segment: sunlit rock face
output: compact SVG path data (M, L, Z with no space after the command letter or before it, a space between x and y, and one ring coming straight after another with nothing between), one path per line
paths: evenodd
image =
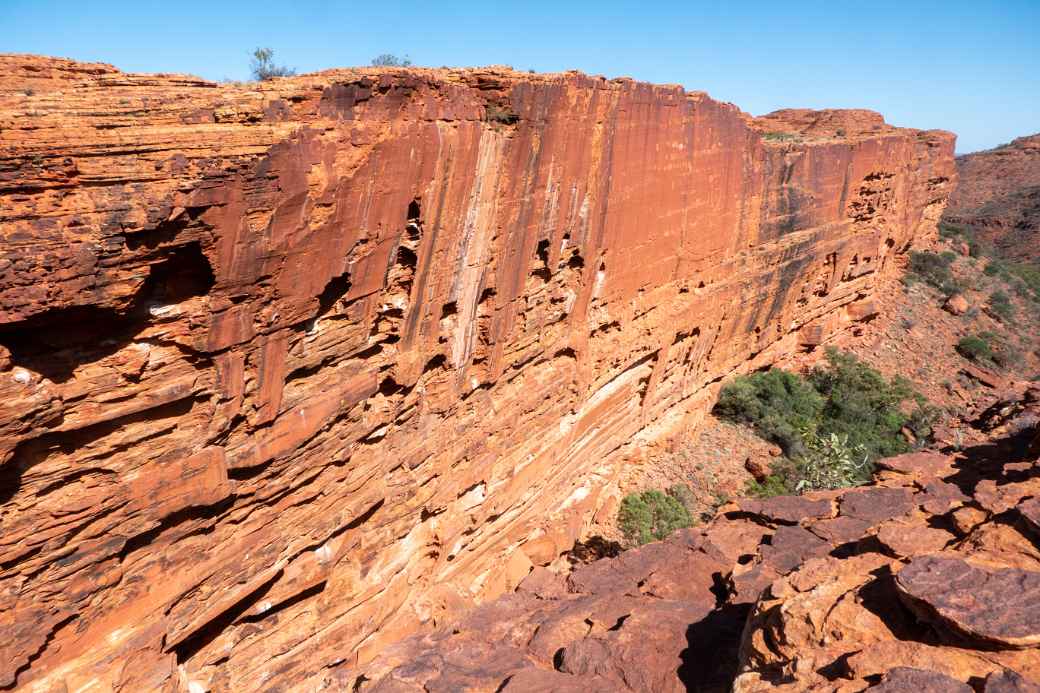
M22 56L0 56L0 631L0 684L33 690L286 689L346 662L367 662L385 644L513 588L532 568L556 559L597 515L613 513L624 450L707 408L720 377L804 347L875 313L874 285L916 238L933 234L954 178L952 134L892 128L865 111L786 111L756 120L699 92L577 74L536 75L505 70L338 70L256 84L216 84L185 76L126 74L104 65Z
M958 185L952 194L943 219L952 225L969 228L979 239L996 245L1002 254L1012 259L1036 262L1040 259L1040 133L1020 138L994 149L958 156L956 161L959 177Z

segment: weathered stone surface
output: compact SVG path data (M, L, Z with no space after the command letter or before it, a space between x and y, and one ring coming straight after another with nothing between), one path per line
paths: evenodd
M804 519L828 518L834 515L835 510L832 502L828 499L810 499L803 496L780 496L763 500L753 499L743 499L738 502L738 507L744 512L760 516L767 521L785 524L797 524Z
M785 574L811 557L823 555L834 547L829 543L803 527L782 526L773 534L770 544L761 548L762 561L781 574Z
M890 488L876 487L852 491L842 495L840 503L840 515L864 521L872 525L888 519L900 517L910 511L914 506L914 493L908 488Z
M944 217L950 223L973 228L982 238L994 243L1009 257L1035 260L1040 258L1040 138L1040 134L1017 138L1012 142L994 149L956 157L960 181Z
M1010 568L991 570L976 566L960 558L950 556L934 555L915 558L896 575L896 584L901 594L920 616L970 637L998 646L1022 648L1040 645L1040 573Z
M531 663L521 679L572 691L575 677L597 690L627 690L627 679L658 688L745 693L754 691L983 690L988 685L1027 686L1040 675L1040 647L1006 647L1006 638L1036 610L1030 572L1020 567L1036 563L1034 540L1017 531L1008 515L995 516L972 506L973 501L956 486L964 505L951 512L940 500L958 495L945 486L961 483L966 490L978 481L1031 472L1022 459L1005 457L1003 439L936 464L908 463L908 458L882 461L876 483L913 482L908 487L866 487L833 492L833 505L866 516L804 517L798 525L765 526L762 515L740 510L743 500L730 504L705 527L676 533L670 540L577 569L569 579L532 576L532 584L569 585L568 593L531 603L504 596L498 615L511 621L518 636L496 661ZM458 660L438 671L495 671L483 678L479 690L494 690L505 678L488 662L499 627L472 616L441 631L473 646L459 648ZM444 652L436 636L416 636L360 672L378 685L410 671L410 664ZM685 628L687 644L672 680L660 675L672 662L682 620L661 615L662 631L637 616L642 608L655 609L664 604L694 606L695 615ZM984 625L1003 640L967 635L928 609L907 608L900 596L904 578L957 620ZM913 577L923 562L977 563L982 576L942 574L928 580ZM643 623L623 637L597 634L604 624L629 612L618 631ZM877 522L875 515L859 511L870 498L897 516ZM965 536L961 540L943 528L954 515L962 515ZM565 653L573 657L572 679L559 678ZM543 624L529 641L525 634L533 612ZM777 499L767 507L796 508L799 501ZM648 638L643 652L636 636L640 631Z
M1030 498L1019 503L1016 508L1020 515L1032 531L1040 535L1040 498Z
M908 691L915 691L919 693L973 693L972 687L943 674L937 672L907 667L898 667L886 673L879 684L868 688L876 693L902 693Z
M924 526L918 523L895 520L883 524L879 527L876 535L881 544L898 557L906 558L936 552L942 549L949 543L954 540L954 536L945 530Z
M969 302L963 295L958 293L950 296L945 302L943 306L947 311L954 315L964 315L971 307Z
M282 688L323 674L333 662L363 663L397 639L513 589L531 567L548 565L571 546L594 513L613 502L620 449L635 438L648 439L708 405L719 378L754 359L763 363L843 328L916 238L931 235L953 183L952 134L893 128L870 112L782 112L758 121L699 92L577 74L531 75L504 70L341 70L247 85L218 84L187 76L125 74L105 65L0 55L0 518L0 617L4 629L1 685L132 690L177 685L222 691ZM777 130L798 135L778 142L762 135Z
M1040 684L1028 680L1016 672L1009 670L1003 670L989 675L984 682L983 693L1040 693Z
M707 617L715 610L712 575L722 567L704 553L690 549L690 533L681 533L665 541L626 553L638 560L606 559L594 564L603 574L619 576L632 573L634 565L640 565L644 578L638 585L627 579L569 580L566 593L544 601L522 593L506 596L475 610L457 622L428 635L414 636L384 650L376 661L364 668L363 691L535 690L685 691L689 651L699 637L730 638L734 645L742 621ZM357 680L347 676L348 668L337 672L347 689ZM704 635L693 634L693 624L704 622ZM719 663L696 662L702 672ZM657 577L657 590L650 584Z
M933 451L920 451L907 453L880 460L878 464L879 468L915 477L930 479L952 473L952 457Z

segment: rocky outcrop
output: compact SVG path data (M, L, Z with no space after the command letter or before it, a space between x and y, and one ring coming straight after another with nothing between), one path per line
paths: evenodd
M577 568L567 577L536 569L512 594L479 608L449 627L401 641L365 668L332 668L324 682L335 687L377 692L440 691L802 691L1040 691L1040 538L1037 510L1040 485L1040 387L996 402L995 439L952 455L926 450L883 460L873 486L729 504L706 527L681 531L667 540Z
M567 550L596 513L611 514L616 473L628 442L649 439L709 403L714 382L735 369L754 367L873 314L872 291L916 237L932 234L953 181L952 134L893 128L864 112L783 112L758 121L699 92L577 74L535 75L504 70L338 70L256 84L217 84L186 76L124 74L108 66L25 56L0 56L0 626L0 685L39 690L288 689L367 662L393 640L504 593ZM609 619L597 626L604 648L630 632ZM565 655L567 666L600 669L591 650ZM673 621L693 620L711 601L700 593ZM580 633L585 616L560 626Z
M972 227L981 237L998 246L1004 256L1019 259L1040 260L1040 134L1020 138L994 149L958 156L956 160L959 177L959 182L946 211L945 219L952 224Z

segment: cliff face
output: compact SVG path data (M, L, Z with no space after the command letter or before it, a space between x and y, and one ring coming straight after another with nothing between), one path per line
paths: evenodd
M384 649L378 658L361 668L332 667L325 680L337 689L381 693L477 691L579 693L583 691L698 693L852 692L1036 693L1040 688L1040 462L1040 386L1004 381L998 394L986 386L979 408L972 410L971 428L985 440L951 455L924 450L882 460L869 486L758 500L745 499L725 505L706 526L678 531L667 539L585 565L564 576L537 568L512 593L474 609L449 626L413 636Z
M945 219L951 223L970 226L982 237L998 246L1006 257L1030 260L1040 260L1040 134L1019 138L1006 145L990 150L959 156L956 160L960 181L951 196Z
M954 177L951 134L891 128L873 113L785 111L757 121L698 92L576 74L532 75L502 70L339 70L254 85L215 84L188 77L123 74L107 66L23 56L0 57L0 572L0 687L144 690L201 684L217 690L296 686L330 666L368 661L383 645L464 606L499 595L570 547L593 514L614 512L613 481L627 445L705 408L720 377L769 360L874 313L873 286L915 238L933 233Z

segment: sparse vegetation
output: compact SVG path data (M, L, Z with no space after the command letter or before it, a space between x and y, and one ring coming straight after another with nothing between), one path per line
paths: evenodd
M379 55L372 59L371 65L378 67L408 67L413 65L412 60L407 56L402 58L390 53L385 53Z
M877 371L852 355L828 349L826 366L814 368L805 378L780 368L739 378L724 388L715 409L716 415L734 422L750 424L759 435L780 445L787 456L774 463L770 476L761 482L752 482L746 490L753 495L764 496L859 484L869 480L875 460L908 451L912 444L904 429L918 439L928 438L939 413L901 377L888 380Z
M870 480L872 468L864 446L849 444L848 436L832 433L822 436L808 431L806 438L806 444L808 451L802 460L801 477L795 485L795 491L800 492L815 490L844 488L863 484Z
M997 290L990 295L987 305L991 313L996 317L1003 322L1007 322L1013 318L1014 314L1014 310L1009 297L1003 290Z
M669 493L665 493L659 490L648 490L638 494L629 494L622 500L618 515L618 525L630 546L637 546L656 540L664 539L677 529L692 526L692 518L690 513L681 501Z
M938 289L947 297L963 290L963 286L952 275L950 267L956 256L952 251L941 254L925 251L911 251L910 256L910 272L907 276L907 281L919 280Z
M984 331L976 334L968 335L961 339L956 346L956 350L964 357L983 366L995 367L1003 369L1013 368L1021 364L1023 359L1022 353L1003 336L989 331Z
M266 81L274 78L292 76L296 74L295 69L277 65L273 63L274 50L270 48L256 48L252 54L251 65L251 72L255 80L262 81Z
M989 337L992 333L983 333L979 335L970 335L961 339L956 346L956 350L964 357L976 362L987 364L993 364L994 353L990 345Z
M818 391L797 374L776 368L740 377L722 389L714 411L717 416L738 423L749 424L763 438L779 445L787 455L794 457L804 453L802 431L813 427L820 417L824 402Z
M978 239L972 229L944 223L939 226L940 236L952 240L961 240L967 244L972 257L989 257L988 261L983 271L986 276L996 277L1003 281L1021 297L1040 302L1040 266L1027 262L1016 262L1003 259L998 249Z
M511 125L516 124L519 120L519 116L509 105L491 104L486 105L486 121L504 125Z

